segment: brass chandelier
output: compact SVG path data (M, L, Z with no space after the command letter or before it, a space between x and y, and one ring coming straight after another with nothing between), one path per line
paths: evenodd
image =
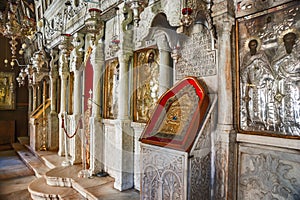
M31 39L34 35L36 30L36 25L34 17L33 4L29 4L26 0L7 0L4 6L5 8L0 11L0 33L5 37L10 39L11 51L12 56L10 64L13 69L16 62L18 64L16 57L17 53L17 46L19 40L24 41L25 38ZM19 52L21 55L26 47L24 43L21 50ZM5 63L6 65L9 61L5 58Z

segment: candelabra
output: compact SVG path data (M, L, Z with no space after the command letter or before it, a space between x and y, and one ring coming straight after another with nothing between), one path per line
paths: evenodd
M89 9L90 18L88 18L85 22L85 27L87 31L87 32L92 34L92 42L94 42L96 38L96 35L100 34L101 36L103 33L104 24L103 22L100 18L100 16L102 12L100 9L94 8L90 8L92 9Z
M120 38L120 27L119 12L118 14L119 8L117 7L115 8L116 12L116 16L113 21L113 35L111 41L109 45L109 47L111 50L111 51L115 53L116 52L120 49L119 45L120 41L119 36Z
M133 11L133 15L134 21L136 26L139 26L140 17L140 13L143 11L146 6L148 6L148 0L124 0L126 5L128 5L131 10Z

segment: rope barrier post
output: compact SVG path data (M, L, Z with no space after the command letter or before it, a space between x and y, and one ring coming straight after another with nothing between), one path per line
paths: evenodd
M90 174L88 170L87 171L86 162L86 141L87 143L85 135L86 128L85 130L85 125L84 121L81 120L85 118L83 116L80 120L80 129L82 129L81 133L82 147L82 158L83 162L82 160L83 169L78 173L78 177L83 178L91 177L90 176Z
M62 166L70 166L71 164L70 160L68 158L68 152L67 133L66 128L67 126L65 124L67 119L67 115L68 114L64 113L65 116L62 116L62 127L64 130L65 134L64 138L65 148L65 159L62 163Z

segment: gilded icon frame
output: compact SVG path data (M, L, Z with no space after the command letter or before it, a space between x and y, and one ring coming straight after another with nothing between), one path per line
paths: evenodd
M0 72L0 110L14 110L16 102L15 101L15 76L14 72Z

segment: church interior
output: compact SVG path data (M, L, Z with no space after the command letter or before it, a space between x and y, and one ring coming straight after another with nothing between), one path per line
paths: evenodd
M47 199L162 200L300 200L300 1L295 0L73 0L0 0L0 199L37 200Z

